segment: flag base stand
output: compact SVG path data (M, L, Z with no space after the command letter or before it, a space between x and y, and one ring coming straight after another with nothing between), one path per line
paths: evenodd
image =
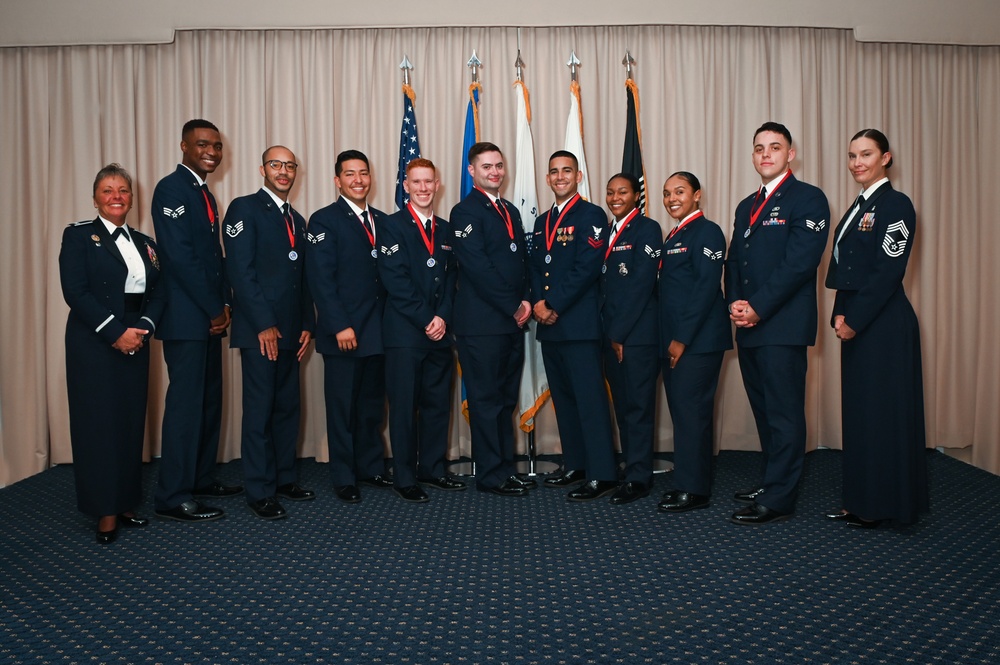
M672 471L674 468L673 462L667 460L653 459L653 474L660 474Z
M475 463L467 458L458 458L460 459L446 461L446 464L449 474L458 477L475 477Z
M652 464L653 474L656 475L673 471L674 467L673 461L653 458ZM624 462L619 462L618 467L619 471L624 472L626 466Z
M515 467L519 474L524 474L530 477L542 474L550 474L558 471L561 466L553 462L537 459L534 431L526 432L527 458L515 463Z
M526 460L517 462L515 466L519 474L524 474L530 477L541 475L547 475L557 472L561 467L554 462L530 458Z

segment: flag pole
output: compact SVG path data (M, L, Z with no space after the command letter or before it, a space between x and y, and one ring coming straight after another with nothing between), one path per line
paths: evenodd
M636 62L627 48L622 64L626 69L626 79L625 84L630 98L630 102L634 100L635 146L639 161L641 192L640 206L644 215L648 214L648 198L646 194L645 172L644 163L641 158L641 132L639 95L638 86L634 79L633 72L633 66ZM674 465L671 461L653 458L653 471L655 475L673 470ZM627 156L623 154L623 171L627 171ZM626 146L629 142L628 131L627 129ZM629 111L633 112L631 102Z
M649 203L646 194L645 169L641 154L641 136L639 96L638 86L633 77L633 67L636 62L627 49L621 64L626 68L627 110L625 148L623 152L623 159L622 172L631 173L640 181L639 204L640 212L644 215L648 215Z
M403 73L403 83L404 89L410 87L410 73L413 69L413 65L408 59L407 55L404 53L403 59L399 66Z
M416 94L410 84L410 73L414 68L405 53L399 67L403 74L402 90L403 94L403 113L400 134L399 152L397 162L397 173L395 187L395 204L398 209L402 209L409 200L403 184L406 179L406 166L411 160L421 156L420 150L415 111Z
M468 151L476 143L480 141L479 94L482 90L479 71L484 65L473 48L472 54L466 64L471 73L471 82L468 89L468 102L464 126L460 176L460 196L464 199L473 189L473 180L468 170ZM461 412L468 424L470 418L466 386L462 377L461 362L457 365L461 396ZM473 459L468 462L452 462L450 466L456 475L467 476L474 476L476 472L476 466Z
M583 200L590 200L590 184L584 146L584 132L582 104L578 79L578 68L581 62L573 49L566 64L570 69L571 82L570 87L570 109L564 143L564 148L574 154L577 158L580 170L583 175L578 190Z
M622 65L626 66L626 80L633 80L632 66L637 62L634 59L631 55L629 50L627 49L624 57L622 61Z
M551 462L537 460L535 430L535 415L549 398L548 384L542 362L540 345L536 337L536 322L532 320L527 325L524 358L518 398L518 412L521 431L525 433L527 459L516 464L518 471L533 476L558 470L558 465ZM519 44L514 65L516 79L513 85L517 95L516 142L513 201L521 216L527 251L532 252L531 239L538 208L534 163L534 151L530 128L530 108L528 88L524 82L523 72L524 65Z

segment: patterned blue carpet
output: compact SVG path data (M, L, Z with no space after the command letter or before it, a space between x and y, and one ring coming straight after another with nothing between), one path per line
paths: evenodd
M363 503L348 506L334 498L325 465L302 460L302 485L318 490L316 502L284 503L290 519L267 523L251 515L241 497L213 502L229 511L223 521L194 525L154 520L147 529L122 531L117 543L103 547L93 542L94 523L76 512L71 467L57 467L0 491L0 663L553 663L1000 663L1000 478L936 453L930 453L932 512L914 527L855 530L823 519L822 513L839 505L840 452L818 450L808 455L797 516L790 521L756 528L729 524L733 491L753 484L760 458L757 453L723 452L718 458L712 507L681 515L660 515L654 507L670 476L658 476L651 497L626 506L566 503L563 491L540 488L524 499L429 490L430 504L405 504L390 490L362 489ZM141 514L151 517L156 464L145 465L147 500ZM221 466L220 478L240 482L239 461Z

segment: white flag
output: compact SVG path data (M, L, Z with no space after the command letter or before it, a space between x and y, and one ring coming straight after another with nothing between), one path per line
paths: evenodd
M533 142L530 130L530 109L527 89L522 81L516 81L515 85L517 101L516 128L515 177L513 189L513 201L521 216L526 243L529 253L534 249L532 245L534 222L538 215L538 207L535 174ZM550 396L539 343L536 338L536 323L532 318L528 325L528 331L525 342L525 355L519 393L520 428L527 433L534 429L534 416Z
M567 121L565 140L565 150L574 154L577 158L582 176L578 189L579 194L586 200L591 201L589 179L583 140L583 126L579 86L577 82L573 81L570 88L571 95L569 115Z

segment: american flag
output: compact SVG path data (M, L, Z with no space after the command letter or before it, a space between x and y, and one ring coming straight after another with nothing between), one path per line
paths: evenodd
M406 167L409 162L421 156L418 135L414 106L415 100L415 94L410 86L403 85L403 114L401 126L395 196L396 209L402 209L409 201L409 197L402 186L406 178Z

